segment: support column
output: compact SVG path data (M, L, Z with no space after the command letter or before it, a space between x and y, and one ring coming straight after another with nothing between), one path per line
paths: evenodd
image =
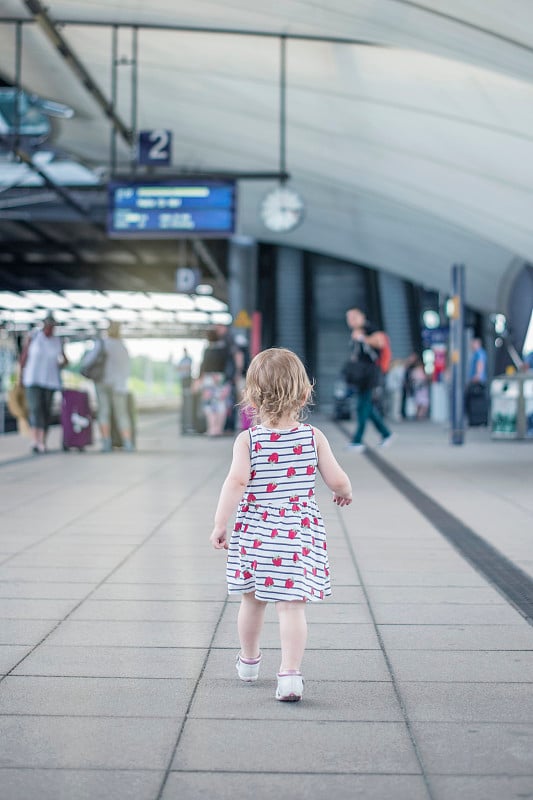
M230 239L228 251L228 302L229 310L235 321L242 312L252 321L257 307L257 244L255 240L249 237L237 236Z
M276 265L276 318L277 322L276 339L276 346L285 347L293 351L301 358L305 360L306 354L305 331L304 272L303 251L297 248L283 247L278 247Z

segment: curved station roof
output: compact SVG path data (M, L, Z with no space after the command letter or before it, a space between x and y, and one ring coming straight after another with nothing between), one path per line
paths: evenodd
M305 221L289 234L267 232L257 212L263 195L276 184L275 179L239 181L238 233L262 240L319 251L386 270L445 292L452 263L467 265L467 302L480 309L495 310L504 284L516 265L533 258L533 4L528 0L422 0L333 0L313 2L291 0L269 7L257 0L208 1L158 0L49 0L46 12L105 98L112 97L113 25L117 25L117 115L128 127L132 109L132 55L137 47L135 123L138 129L171 129L174 135L172 172L276 173L286 166L290 183L305 200ZM16 81L16 19L24 19L20 82L24 90L72 108L74 116L54 119L48 146L60 158L73 160L97 183L104 179L110 163L110 123L94 91L85 84L39 15L39 4L28 0L3 0L0 29L0 75L7 85ZM118 134L116 140L118 170L127 170L131 153L126 137ZM282 50L285 54L284 123L280 125L282 90L280 79Z

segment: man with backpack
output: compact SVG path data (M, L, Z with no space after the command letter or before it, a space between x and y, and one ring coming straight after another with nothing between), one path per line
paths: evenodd
M372 421L382 438L380 446L389 446L393 435L385 424L382 416L374 401L374 391L383 384L383 376L390 366L391 354L389 337L382 331L370 330L364 313L359 308L351 308L346 313L346 322L351 331L350 346L350 357L343 368L343 372L346 382L357 395L357 428L349 448L364 451L363 437L368 420Z

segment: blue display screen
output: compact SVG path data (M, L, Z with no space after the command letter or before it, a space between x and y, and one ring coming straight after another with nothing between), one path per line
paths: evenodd
M210 236L224 236L234 234L236 206L236 188L234 180L187 180L148 183L114 182L109 184L108 234L113 237L138 237L153 238L197 235Z

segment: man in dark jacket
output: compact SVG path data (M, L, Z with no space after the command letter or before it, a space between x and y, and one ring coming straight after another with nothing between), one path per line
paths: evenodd
M379 367L377 363L380 349L385 346L384 334L380 331L367 332L367 322L365 314L359 308L351 308L346 313L346 322L351 331L351 360L360 362L360 377L350 384L357 394L357 427L349 447L356 450L364 451L363 437L368 419L372 422L382 437L380 446L387 446L390 442L392 436L373 400L373 391L378 384L380 376ZM346 380L350 383L348 375Z

